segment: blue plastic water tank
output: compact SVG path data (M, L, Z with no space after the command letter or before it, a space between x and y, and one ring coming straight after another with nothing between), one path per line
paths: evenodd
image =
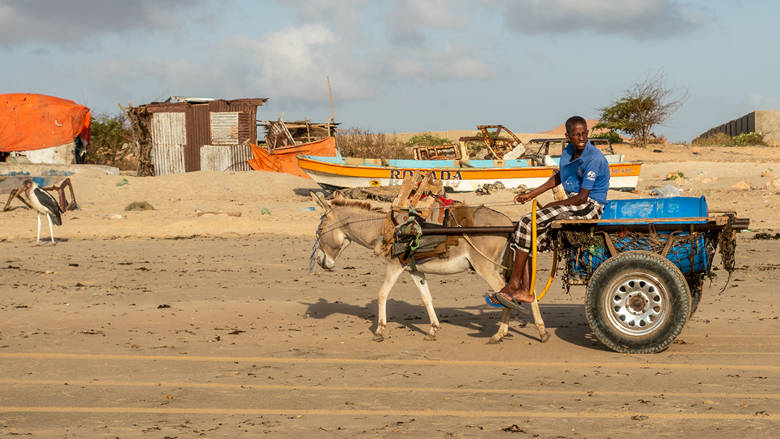
M627 219L672 218L706 217L708 214L706 199L703 195L702 197L680 197L613 200L608 201L601 218L604 219Z

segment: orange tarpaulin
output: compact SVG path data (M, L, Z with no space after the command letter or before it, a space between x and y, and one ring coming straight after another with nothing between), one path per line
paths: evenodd
M274 150L273 154L255 145L251 145L254 158L248 161L251 167L255 170L275 172L283 172L306 178L311 178L298 166L297 155L327 156L332 157L336 155L335 142L335 137L328 137L321 140L292 147Z
M49 96L34 94L0 94L0 151L6 152L34 150L63 145L74 141L76 137L81 136L88 141L91 116L90 109L69 100Z

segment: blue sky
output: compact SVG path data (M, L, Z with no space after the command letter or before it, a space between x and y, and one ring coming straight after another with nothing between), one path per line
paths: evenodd
M28 1L0 0L0 92L42 93L72 99L93 109L93 113L118 112L117 103L141 104L175 95L228 98L269 97L258 118L272 118L326 120L330 112L326 76L330 76L334 92L336 120L347 126L391 133L430 130L472 129L481 123L501 123L520 133L552 129L573 113L595 119L599 107L606 106L633 84L662 72L666 85L678 94L688 91L685 103L658 132L673 141L688 141L709 128L757 109L780 109L777 49L780 37L775 28L780 14L780 1L593 0L482 0L308 1L110 0Z

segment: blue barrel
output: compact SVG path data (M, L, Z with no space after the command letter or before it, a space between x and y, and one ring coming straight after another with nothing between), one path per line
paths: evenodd
M604 210L601 219L624 219L677 218L706 217L708 213L706 200L704 196L701 197L684 197L652 198L617 200L609 200Z
M601 218L614 220L627 219L688 218L706 217L708 213L706 198L702 197L677 197L622 200L610 200L607 205ZM672 262L685 274L706 271L713 256L707 254L705 238L702 234L693 240L689 239L690 233L682 226L679 232L661 231L655 235L655 246L662 245L674 234L677 238L666 256ZM592 246L588 250L572 256L573 271L582 276L588 276L602 263L612 256L606 248ZM647 234L630 234L613 242L617 251L622 252L635 250L656 251ZM692 221L682 221L681 224L688 224Z

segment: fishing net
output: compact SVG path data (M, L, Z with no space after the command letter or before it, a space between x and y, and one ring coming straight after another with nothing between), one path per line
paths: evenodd
M692 288L698 287L704 275L712 277L711 271L714 255L718 245L724 269L730 274L734 269L734 257L736 242L733 231L734 216L730 216L726 225L719 231L707 231L703 232L687 231L657 232L651 228L650 232L638 232L626 230L607 234L617 253L640 250L663 255L678 267L688 280ZM608 248L604 232L595 232L593 228L589 231L557 231L552 240L558 251L559 262L563 263L562 277L564 290L568 293L570 285L586 284L593 273L603 262L613 256Z

